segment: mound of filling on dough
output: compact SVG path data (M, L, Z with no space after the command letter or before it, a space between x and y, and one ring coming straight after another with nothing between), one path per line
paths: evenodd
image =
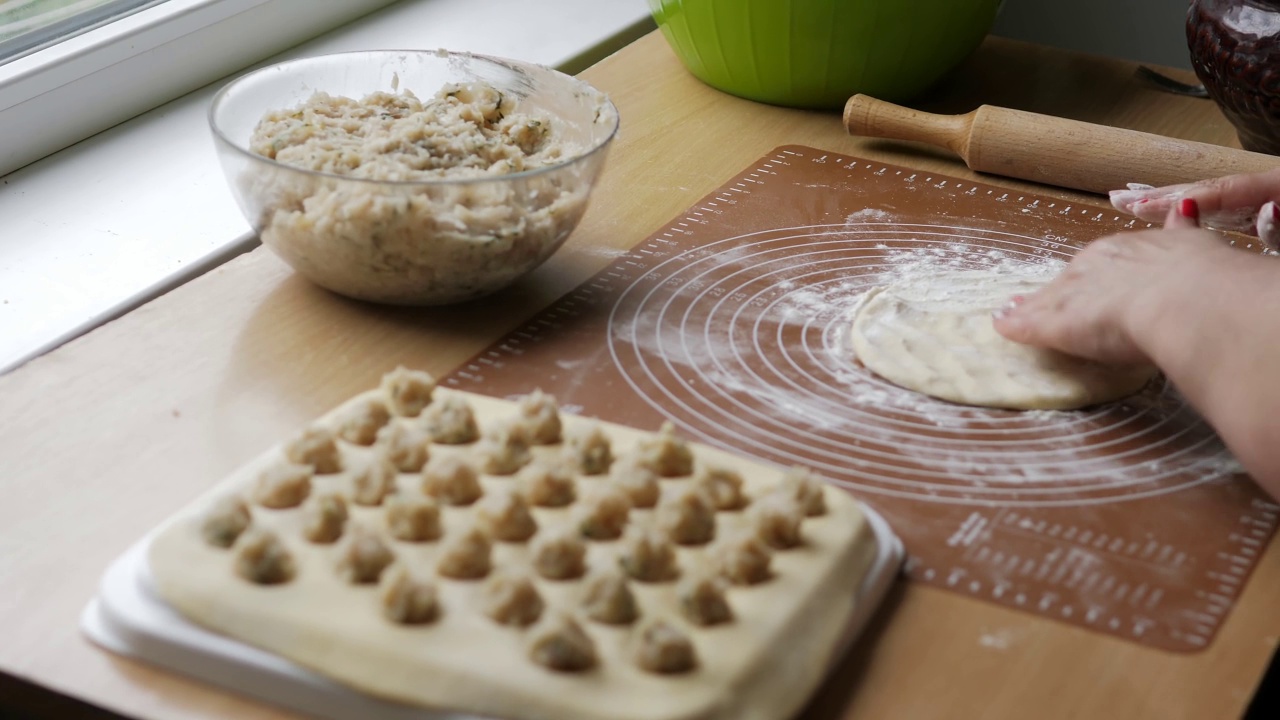
M656 505L660 496L658 476L651 465L633 455L627 455L612 465L609 470L609 477L611 482L626 493L636 508L650 508Z
M235 571L237 575L253 583L267 585L289 582L296 574L296 560L274 532L251 528L240 536L233 547L235 554Z
M253 500L264 507L275 509L291 508L300 505L310 493L313 470L310 466L284 462L277 462L266 469L259 475L257 484L253 492Z
M518 421L524 428L532 444L541 445L555 444L561 441L562 426L555 398L536 389L535 392L523 398L520 403Z
M718 467L707 467L697 479L697 487L708 499L716 510L729 511L737 510L745 506L748 501L742 490L743 479L740 473L733 469Z
M695 545L704 544L714 539L716 527L714 509L707 497L696 488L689 488L662 501L657 511L657 520L660 526L668 532L672 540L682 545Z
M803 508L795 498L781 493L772 493L764 498L754 506L752 515L759 538L771 547L778 549L788 549L800 545L802 541L801 526L805 517Z
M439 539L443 533L439 505L432 497L408 497L390 496L386 503L386 524L389 532L395 539L407 542L424 542Z
M408 369L402 366L398 366L381 378L380 388L385 395L390 407L398 416L417 417L426 406L430 404L435 386L435 379L424 371Z
M377 432L376 445L390 462L401 472L420 472L429 456L430 433L419 424L403 423L390 423Z
M386 404L380 400L366 399L349 407L343 411L339 432L340 436L347 441L364 446L372 445L375 441L379 430L389 422L391 414Z
M675 548L668 536L656 528L634 525L626 531L621 543L619 559L619 565L630 577L643 582L660 582L671 578L677 575Z
M605 570L597 573L588 578L584 588L582 602L584 612L591 620L608 625L624 625L633 622L639 615L638 605L635 597L628 585L627 580L618 570Z
M397 469L390 459L383 457L376 457L362 467L353 478L353 487L352 498L358 505L377 506L382 504L384 498L395 491L395 481L397 473Z
M507 488L493 493L483 499L476 510L476 520L494 539L505 542L524 542L533 536L537 529L537 524L530 512L528 503L522 495Z
M440 575L450 578L467 580L485 577L492 568L491 554L492 546L490 538L479 528L471 527L460 533L447 539L437 562L437 570Z
M641 630L635 653L636 662L642 669L656 673L677 673L692 670L697 662L694 647L687 633L669 621L659 619L653 621Z
M214 547L229 548L251 523L251 514L247 504L238 496L227 496L217 500L206 513L201 524L201 533L206 543Z
M686 439L678 435L673 424L665 421L658 433L644 438L639 442L635 450L640 462L650 464L661 477L673 477L687 475L692 472L694 464L693 455Z
M704 571L689 576L683 580L677 588L677 592L681 611L686 619L698 626L708 626L728 622L733 619L733 614L728 602L724 586L718 577Z
M437 590L429 580L417 576L405 566L397 563L390 567L382 575L379 587L380 597L384 617L393 622L403 624L420 624L433 621L438 617L440 610Z
M577 622L568 614L562 612L550 615L530 634L529 655L534 662L553 670L568 672L583 671L597 664L597 654L594 643Z
M342 535L349 515L345 499L338 493L329 492L309 497L302 507L303 536L310 542L324 544L336 542Z
M545 604L532 581L525 573L515 570L508 570L492 574L483 587L481 600L485 614L500 624L524 627L532 624L541 616Z
M575 513L581 535L594 540L610 540L620 537L626 525L632 505L629 496L621 489L609 486L592 487L592 492L584 497L575 509Z
M580 536L570 528L562 528L538 535L531 547L533 558L532 564L537 573L546 579L559 580L576 579L585 573L585 563L586 547Z
M463 398L449 397L440 402L430 404L422 414L422 423L434 442L452 445L472 443L479 437L479 428L470 405Z
M342 471L341 452L336 443L333 431L321 426L314 426L306 429L287 444L285 448L286 457L292 464L311 465L317 474L330 474Z
M721 575L730 582L737 585L753 585L767 581L772 576L770 550L754 531L746 530L734 534L719 544L715 550L715 555Z
M515 479L522 493L532 505L546 507L562 507L573 503L576 498L576 484L572 473L563 464L542 462L533 462L520 470Z
M567 433L566 442L563 452L564 458L585 475L596 475L604 473L610 468L613 458L610 440L597 423L592 423Z
M434 498L445 504L459 506L470 505L482 496L483 489L479 482L475 467L464 459L456 456L445 456L429 460L423 469L423 483L422 488L425 494Z
M509 421L491 425L475 449L484 472L495 475L512 475L527 464L532 458L529 448L530 440L525 426L516 421Z
M343 541L338 554L337 570L338 576L348 583L355 584L377 583L383 570L395 561L395 555L380 536L373 530L356 525Z

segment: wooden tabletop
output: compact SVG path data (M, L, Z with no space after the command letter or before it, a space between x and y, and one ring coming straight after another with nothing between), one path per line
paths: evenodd
M622 131L588 215L563 251L511 291L461 310L391 310L345 300L311 287L265 250L254 251L0 379L0 672L68 696L138 718L283 718L285 713L98 650L82 637L76 622L107 564L150 528L237 466L334 404L369 386L397 362L443 374L607 263L610 249L630 247L778 144L798 143L970 178L973 173L936 151L848 138L836 113L803 112L754 104L710 90L685 73L659 35L650 35L583 74L613 97L623 117ZM1214 643L1200 654L1171 654L926 587L901 582L864 641L816 698L807 718L1023 717L1237 717L1248 702L1280 635L1280 555L1272 544ZM1131 65L991 38L927 108L957 112L992 103L1221 144L1235 144L1230 128L1211 103L1154 92L1133 78ZM1038 188L1079 202L1083 196Z

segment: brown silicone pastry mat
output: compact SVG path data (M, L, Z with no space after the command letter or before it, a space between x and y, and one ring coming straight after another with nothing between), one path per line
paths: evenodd
M1020 412L977 409L929 399L886 383L859 366L848 346L849 314L864 291L904 274L1065 262L1086 241L1124 229L1148 226L1112 211L797 146L777 149L444 380L451 387L502 397L515 397L538 385L574 411L646 430L668 420L695 439L775 463L810 465L880 511L907 545L910 579L1167 650L1194 651L1207 647L1233 605L1276 526L1278 508L1244 475L1213 433L1162 377L1125 401L1074 412Z

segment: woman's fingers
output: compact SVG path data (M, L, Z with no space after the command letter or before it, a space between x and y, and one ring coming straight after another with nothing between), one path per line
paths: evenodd
M1238 210L1242 208L1256 209L1275 198L1280 198L1280 169L1263 173L1247 174L1227 176L1195 184L1183 194L1196 200L1202 213L1207 215L1227 211Z
M1159 187L1131 184L1128 189L1111 192L1111 202L1114 207L1148 222L1161 222L1182 199L1191 198L1197 202L1200 212L1200 226L1209 228L1248 234L1259 232L1260 215L1259 208L1274 198L1280 198L1280 169L1264 173L1235 175L1196 183Z
M1024 296L1015 296L1006 305L993 313L993 323L997 331L1009 339L1019 343L1034 345L1042 345L1046 344L1037 332L1035 324L1029 321L1029 316L1035 314L1022 307L1025 301Z
M1184 197L1190 197L1196 200L1202 213L1206 216L1243 209L1255 209L1271 199L1280 197L1280 169L1263 173L1232 175L1193 183L1160 187L1132 184L1125 190L1112 191L1109 196L1115 209L1132 214L1151 216L1152 208L1158 207L1165 211L1173 204Z
M1270 234L1262 240L1272 249L1280 249L1280 220L1273 216L1274 210L1260 211L1263 205L1280 198L1280 168L1263 173L1243 174L1212 179L1201 182L1158 187L1131 184L1127 189L1111 191L1111 206L1152 224L1166 219L1182 199L1191 199L1197 202L1201 227L1262 236L1264 226Z
M1113 206L1122 212L1137 215L1140 211L1149 212L1149 207L1142 207L1154 202L1163 207L1162 212L1166 212L1171 202L1193 187L1192 183L1188 184L1160 187L1131 183L1126 190L1115 190L1110 192L1110 199Z

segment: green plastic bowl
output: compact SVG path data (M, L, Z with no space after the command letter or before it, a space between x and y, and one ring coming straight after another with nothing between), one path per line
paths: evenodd
M747 99L785 106L828 109L839 108L854 94L862 93L893 102L907 101L923 93L961 62L983 41L994 21L1002 0L648 0L652 15L672 48L692 74L710 86Z

